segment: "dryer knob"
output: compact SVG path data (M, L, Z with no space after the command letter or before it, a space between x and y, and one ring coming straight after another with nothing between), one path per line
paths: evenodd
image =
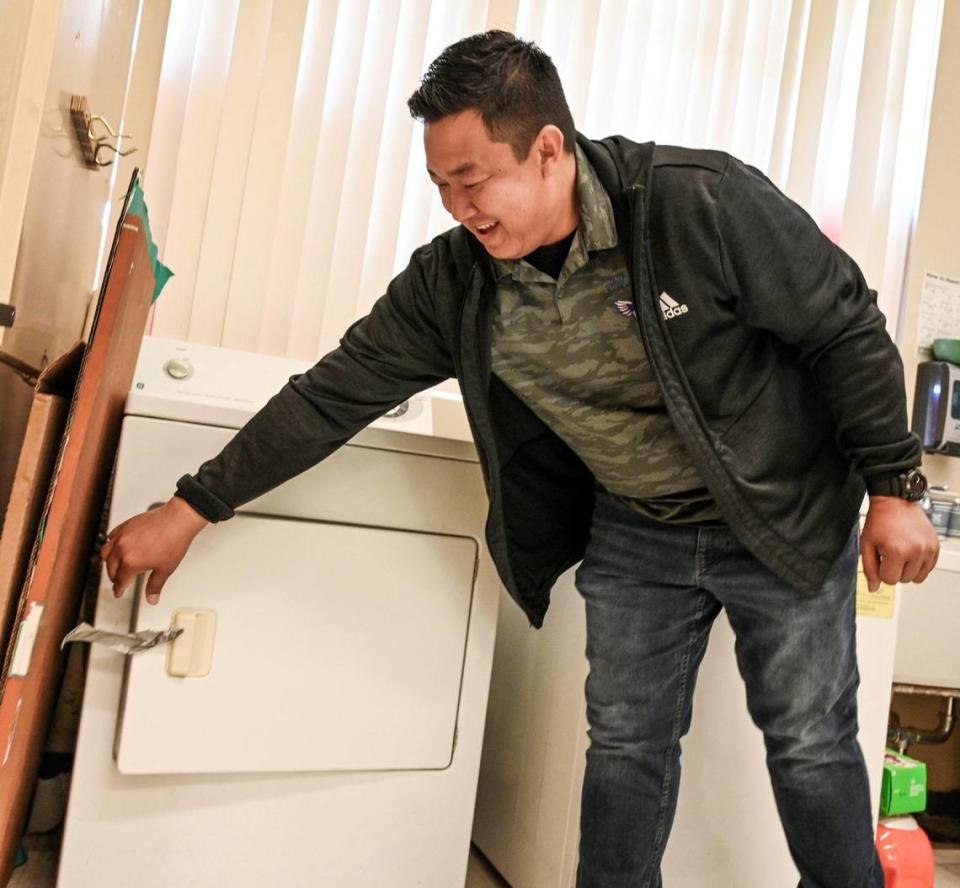
M174 358L167 361L164 365L164 369L167 374L174 379L181 380L189 378L193 373L193 367L190 361L186 358Z
M384 418L391 419L398 419L408 413L410 409L410 401L406 400L401 403L384 414Z

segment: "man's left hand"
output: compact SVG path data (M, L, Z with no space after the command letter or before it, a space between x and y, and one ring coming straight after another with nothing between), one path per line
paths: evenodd
M869 590L876 593L881 582L892 585L901 582L922 582L936 565L939 552L939 540L929 520L918 503L892 496L872 496L861 536L861 556Z

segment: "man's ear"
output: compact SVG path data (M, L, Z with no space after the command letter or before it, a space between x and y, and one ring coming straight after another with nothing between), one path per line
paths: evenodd
M552 175L556 170L564 154L564 137L562 131L556 126L552 124L547 124L540 131L534 141L533 148L538 165L544 177Z

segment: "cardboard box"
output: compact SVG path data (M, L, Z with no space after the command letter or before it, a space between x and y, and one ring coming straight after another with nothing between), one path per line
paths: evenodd
M22 587L66 421L67 408L74 389L83 351L83 344L79 342L45 368L36 384L0 538L0 651L7 651L9 632L20 597Z
M926 807L926 791L927 783L925 763L888 749L885 756L881 791L880 812L881 816L891 816L924 811Z

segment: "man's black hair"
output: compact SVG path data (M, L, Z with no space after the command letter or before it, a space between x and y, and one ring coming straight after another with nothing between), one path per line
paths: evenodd
M517 160L525 160L539 131L548 124L556 125L563 134L565 152L574 152L575 127L557 71L550 57L534 44L502 30L492 30L464 38L446 48L431 64L422 78L420 86L407 101L410 112L415 119L430 123L469 109L478 110L492 140L509 143Z

